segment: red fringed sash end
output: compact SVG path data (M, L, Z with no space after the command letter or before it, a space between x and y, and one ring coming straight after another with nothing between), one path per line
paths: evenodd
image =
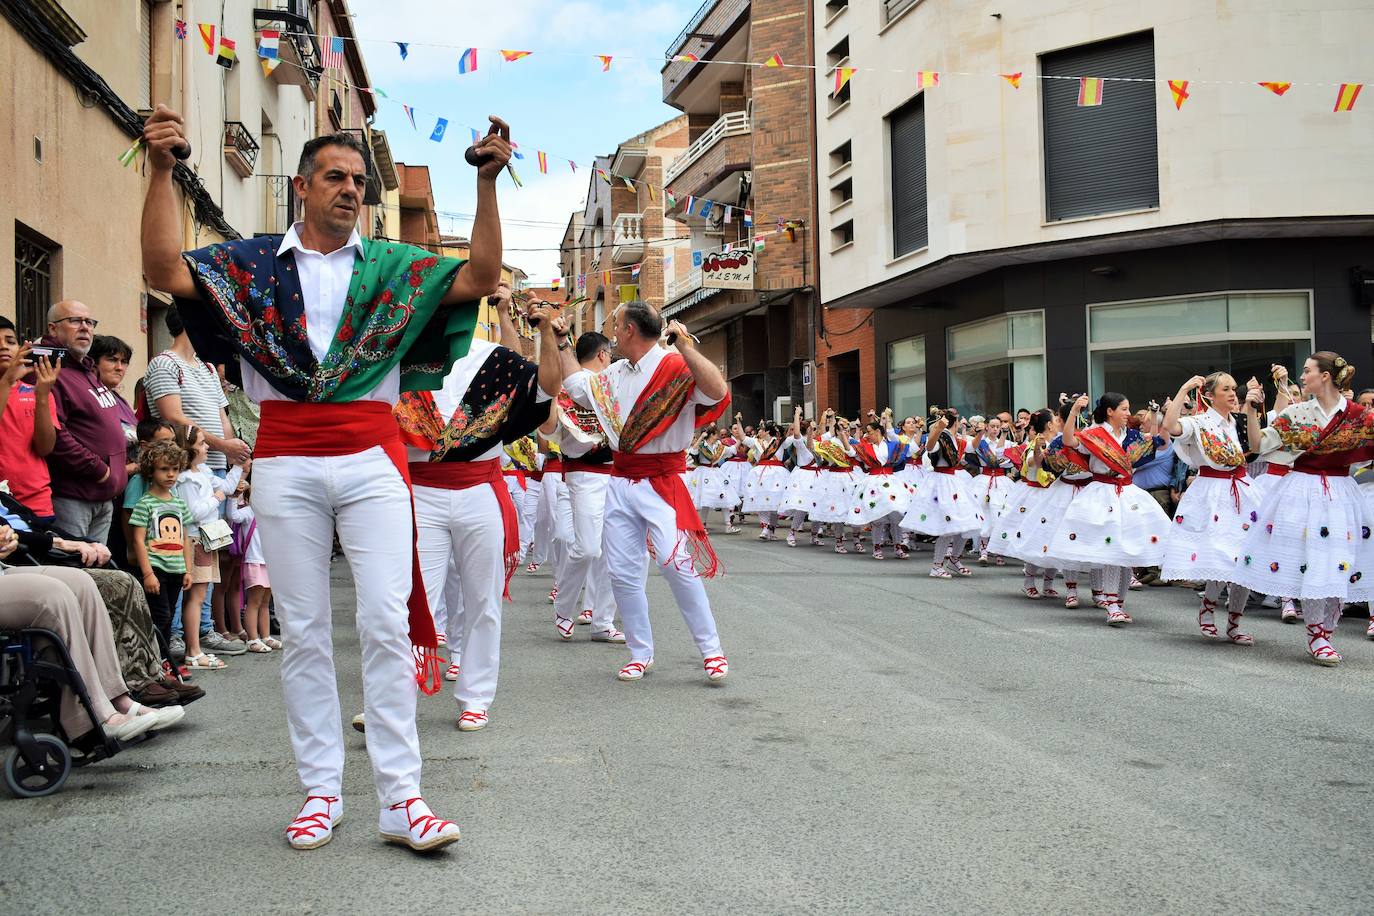
M509 590L509 586L514 574L518 570L520 563L519 550L512 552L507 552L504 556L504 580L503 599L508 601L513 600Z
M413 646L412 650L416 663L416 677L419 690L425 695L436 695L442 687L443 660L439 657L437 648Z

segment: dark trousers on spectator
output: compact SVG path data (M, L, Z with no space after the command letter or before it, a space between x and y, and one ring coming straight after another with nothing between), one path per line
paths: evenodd
M170 647L172 618L181 589L183 578L183 574L167 572L154 568L153 572L159 583L160 589L158 594L147 593L147 600L152 621L162 655L169 664L173 664Z

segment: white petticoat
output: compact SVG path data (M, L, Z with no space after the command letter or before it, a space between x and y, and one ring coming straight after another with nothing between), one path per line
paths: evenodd
M813 506L808 512L809 519L816 522L849 524L852 505L853 477L849 472L823 470L812 492Z
M992 551L1039 567L1063 570L1068 575L1089 569L1087 565L1049 554L1049 548L1060 520L1078 493L1078 488L1061 480L1056 480L1047 488L1023 487L1030 491L1019 505L1009 506L989 548Z
M967 475L929 472L911 498L909 508L900 522L901 528L932 537L965 534L981 531L982 518L977 501L970 492Z
M1261 504L1253 485L1246 481L1237 481L1234 493L1231 479L1197 477L1185 492L1174 514L1168 535L1160 578L1169 581L1232 581L1243 541L1256 522ZM1236 505L1236 494L1240 500L1240 510Z
M732 509L740 503L740 497L734 483L735 471L727 465L699 468L698 488L699 494L698 507L702 509Z
M904 515L908 508L912 497L911 488L895 474L877 475L864 474L851 490L851 509L848 523L852 525L866 525L876 521L885 520L893 514Z
M762 465L751 469L745 480L742 492L743 498L743 511L749 513L782 511L792 482L792 475L784 466Z
M1240 548L1240 559L1232 580L1259 593L1301 599L1340 598L1346 601L1364 601L1374 597L1374 542L1371 538L1374 514L1360 487L1350 476L1323 477L1294 471L1272 484Z
M743 495L745 483L755 467L748 461L730 459L723 465L730 473L733 486L737 494Z
M1132 484L1118 489L1115 484L1092 481L1079 491L1062 516L1048 546L1048 555L1082 566L1132 567L1158 565L1162 560L1171 521L1151 495Z

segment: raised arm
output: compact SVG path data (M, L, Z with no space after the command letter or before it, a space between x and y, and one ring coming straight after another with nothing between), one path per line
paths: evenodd
M499 328L499 341L500 345L516 352L520 353L520 336L511 316L511 305L512 293L510 287L502 281L497 285L496 290L489 298L489 303L497 312Z
M144 125L143 141L146 149L149 178L141 222L141 248L144 275L150 286L181 298L198 299L198 292L189 268L182 258L182 219L173 185L174 149L189 148L184 132L184 123L181 115L160 103Z
M542 302L531 308L530 316L535 319L540 341L540 356L538 366L539 387L551 397L556 398L559 394L566 376L562 362L562 355L571 352L571 343L566 334L566 318Z
M490 132L475 145L477 154L492 157L478 168L477 189L477 206L472 230L469 259L459 272L442 301L450 305L482 298L493 293L501 278L503 251L502 233L495 182L511 158L509 126L498 117L490 116Z
M704 397L718 403L728 395L728 387L723 375L717 366L699 352L695 340L680 322L673 321L668 324L667 330L669 334L676 334L675 346L686 362L689 370L692 374L698 390Z
M1190 391L1197 389L1206 381L1202 376L1194 376L1185 383L1167 405L1161 428L1170 436L1178 436L1183 434L1183 428L1179 421L1183 405Z
M1076 448L1078 444L1077 430L1078 420L1082 410L1088 406L1089 400L1086 395L1082 395L1076 400L1064 425L1063 432L1063 443L1066 448Z

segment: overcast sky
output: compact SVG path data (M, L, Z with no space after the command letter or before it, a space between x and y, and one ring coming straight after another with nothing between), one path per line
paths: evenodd
M558 275L558 245L570 213L585 201L590 164L596 155L611 153L618 143L678 114L661 102L661 68L665 50L700 5L699 0L564 2L557 0L502 0L499 4L469 0L351 0L350 5L371 81L392 99L380 99L376 125L386 131L396 161L430 166L442 232L468 236L475 207L475 171L462 160L473 126L485 130L488 114L506 118L525 158L515 164L525 187L517 190L507 175L498 182L507 262L528 271L532 283L541 284ZM477 72L459 76L458 60L465 47L479 48ZM449 118L446 139L438 144L428 138L439 116ZM503 62L498 49L525 50L535 53L514 63ZM549 153L549 175L539 174L535 150ZM416 108L416 128L412 128L399 103ZM613 55L611 70L603 74L597 54ZM408 58L403 62L394 41L409 41ZM569 158L579 163L575 174L568 165Z

